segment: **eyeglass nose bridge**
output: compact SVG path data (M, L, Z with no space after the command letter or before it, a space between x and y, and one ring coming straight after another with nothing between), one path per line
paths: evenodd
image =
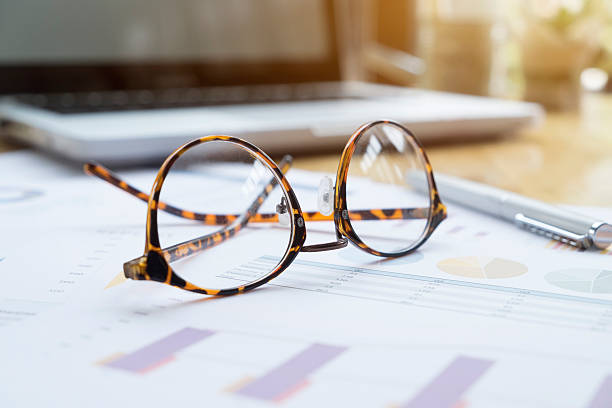
M331 178L325 175L320 181L318 192L318 211L324 215L331 215L335 209L335 187ZM336 232L337 240L332 242L310 245L303 246L301 251L306 252L320 252L334 250L343 248L348 245L348 239L339 232L336 223L333 224Z
M337 241L333 242L303 246L301 251L306 252L322 252L327 251L344 248L348 245L348 239L345 237L339 237Z

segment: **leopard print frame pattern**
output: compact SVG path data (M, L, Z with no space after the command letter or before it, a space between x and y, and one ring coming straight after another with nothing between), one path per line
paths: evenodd
M207 295L233 295L253 289L264 284L277 276L288 267L300 251L306 239L306 230L303 215L295 194L281 170L264 152L246 141L230 136L207 136L190 142L180 147L168 157L162 165L155 180L148 203L145 255L124 264L125 277L138 280L148 280L160 282L186 290ZM215 233L168 248L162 249L160 244L157 219L162 186L173 164L188 150L201 144L215 141L222 141L235 144L245 150L269 169L275 176L273 182L266 186L265 191L259 195L247 211L231 223ZM170 267L170 262L222 243L232 237L247 225L250 219L255 216L268 193L279 183L289 202L291 234L290 244L286 253L274 270L258 280L247 284L225 289L203 288L184 280Z
M395 122L386 120L380 120L363 125L352 135L343 151L336 176L334 221L339 234L346 237L351 243L364 251L376 256L387 257L399 257L412 253L427 241L437 227L447 216L447 209L441 201L435 182L431 165L423 147L414 134L403 126ZM364 219L354 216L354 212L347 209L346 187L349 165L357 143L372 127L385 124L397 127L408 135L413 147L419 156L426 171L429 190L430 205L428 209L415 209L417 214L405 218L427 218L427 223L421 236L409 247L400 252L394 253L382 252L372 249L360 239L351 224L351 220L355 221ZM370 210L377 219L392 219L391 213L385 213L385 210Z
M277 276L288 267L302 249L306 239L305 221L334 221L337 236L340 241L348 239L352 244L373 255L387 257L399 257L413 252L425 242L447 215L446 207L441 203L434 179L431 166L422 146L410 131L397 123L389 121L377 121L362 126L352 135L343 151L337 173L334 197L334 213L328 216L317 212L302 212L295 194L285 176L292 162L291 156L285 156L277 166L273 160L257 147L243 140L229 136L208 136L191 141L180 147L168 157L161 166L149 195L128 184L103 166L88 163L84 167L85 172L98 177L148 203L147 216L146 243L144 255L123 264L125 276L130 279L156 281L190 291L208 295L231 295L248 291L264 284ZM164 181L173 165L185 152L194 147L211 141L221 141L234 144L245 150L273 173L274 177L243 214L202 214L182 209L160 201L160 194ZM430 203L429 208L400 208L348 210L346 202L346 184L349 165L357 142L369 129L380 124L387 124L398 127L408 135L426 170L429 189ZM173 270L170 263L220 244L234 236L249 223L268 222L278 222L278 213L258 213L259 209L268 195L278 184L288 199L290 215L291 235L290 244L284 256L275 269L257 281L227 289L203 288L186 281ZM412 246L398 253L387 253L376 251L363 243L351 225L351 220L390 220L394 219L427 219L425 230L419 239ZM195 220L205 224L223 226L219 231L166 248L161 248L157 223L158 209L179 217ZM342 247L331 243L319 245L333 249Z
M428 218L429 208L386 208L384 209L371 209L351 210L349 214L351 219L370 220L418 219ZM161 201L157 204L159 210L183 218L198 221L206 225L227 225L237 220L242 214L215 214L195 212L180 208ZM99 164L91 163L85 163L84 168L85 173L97 177L148 204L150 196L123 180L109 169ZM279 218L277 213L256 213L249 219L249 223L277 223ZM334 214L325 215L317 211L303 212L303 217L306 222L319 221L334 221ZM293 158L286 154L277 165L285 175L291 166Z

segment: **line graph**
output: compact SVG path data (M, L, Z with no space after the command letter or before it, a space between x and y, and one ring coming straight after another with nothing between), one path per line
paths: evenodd
M462 313L484 315L490 317L586 330L612 331L612 300L566 294L557 292L491 284L489 280L477 282L395 272L368 268L301 260L297 258L286 272L273 280L270 284L298 290L307 290L329 295L342 296L381 302L395 303L410 307L421 307L452 311ZM223 277L243 281L249 280L263 268L268 268L279 261L274 257L264 256L222 274ZM573 305L584 305L578 308Z

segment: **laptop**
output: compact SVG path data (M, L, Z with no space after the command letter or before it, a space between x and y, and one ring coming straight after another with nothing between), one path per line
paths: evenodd
M391 119L406 125L423 141L447 138L478 138L503 135L540 117L541 109L533 104L359 82L342 81L337 24L339 19L332 0L260 0L256 2L210 0L144 3L134 0L103 2L95 0L47 0L35 2L9 2L2 6L0 21L0 119L4 133L37 147L76 161L91 160L115 164L132 164L160 160L186 141L209 134L227 134L245 138L271 154L329 150L342 147L352 132L363 123L378 119Z

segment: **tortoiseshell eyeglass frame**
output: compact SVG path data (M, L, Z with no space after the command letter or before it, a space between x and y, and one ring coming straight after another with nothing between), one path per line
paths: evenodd
M317 212L302 212L295 193L284 175L291 165L291 156L285 156L278 166L268 155L247 141L229 136L206 136L187 143L175 150L164 162L159 170L149 195L131 186L103 166L90 163L84 164L84 172L96 176L148 203L145 250L143 256L124 263L124 275L130 279L156 281L190 291L208 295L231 295L248 291L266 283L280 274L290 265L299 252L316 252L343 248L350 242L359 248L373 255L385 257L399 257L412 253L426 241L447 215L446 207L441 202L429 161L420 142L408 129L393 121L381 120L363 125L351 136L342 153L336 177L333 214L327 216ZM270 170L274 177L243 214L202 214L181 209L160 201L160 194L165 179L174 163L190 148L213 141L221 141L238 145ZM350 161L359 138L371 128L382 123L398 127L409 135L426 170L430 199L429 208L404 208L347 210L346 183ZM283 258L272 271L254 282L226 289L203 288L184 280L170 266L171 262L194 254L217 245L231 238L250 223L263 223L278 222L278 213L258 213L259 209L269 194L278 184L288 199L287 205L290 216L291 235L290 244ZM356 233L351 224L351 220L427 219L423 234L411 246L400 252L395 253L379 252L366 245ZM158 209L177 216L210 225L223 225L219 231L166 248L161 248L158 231L157 215ZM333 221L337 239L333 242L305 246L306 234L305 221Z

